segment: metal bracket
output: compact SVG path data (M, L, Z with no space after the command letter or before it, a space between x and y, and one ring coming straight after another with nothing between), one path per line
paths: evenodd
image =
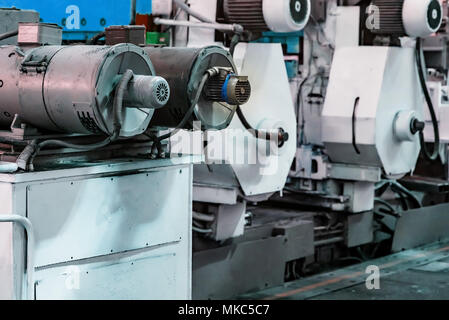
M23 216L17 215L0 215L0 223L11 223L16 224L20 226L24 229L27 236L26 259L26 266L25 270L26 282L26 295L22 293L23 297L23 300L35 300L34 287L34 233L31 221Z

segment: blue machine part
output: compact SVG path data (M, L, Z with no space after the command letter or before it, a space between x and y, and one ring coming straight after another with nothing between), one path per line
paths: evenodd
M301 50L300 47L300 40L304 35L303 31L298 32L290 33L284 33L264 32L261 38L260 38L253 42L262 43L278 43L282 44L285 49L285 54L292 56L299 55ZM298 75L298 61L287 58L285 62L288 75L289 79L294 78Z
M0 0L0 8L9 8L14 7L19 9L34 10L40 13L41 21L47 23L54 23L64 27L63 36L63 40L79 40L83 41L104 30L105 27L113 25L126 25L130 23L131 0L125 0L43 0L39 1L33 0ZM141 14L151 14L151 0L137 0L137 12ZM68 28L65 24L69 17L77 18L75 25L79 25L79 28ZM79 15L76 14L77 7L79 10Z
M303 31L299 31L301 32L287 33L263 32L262 37L253 42L262 43L280 43L286 47L286 54L300 54L300 38L304 35Z

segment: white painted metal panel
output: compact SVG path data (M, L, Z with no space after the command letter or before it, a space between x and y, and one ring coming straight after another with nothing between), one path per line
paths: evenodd
M334 163L345 163L366 166L374 166L383 168L388 176L395 176L404 174L414 170L420 148L418 134L413 141L403 141L397 138L394 129L397 114L402 111L415 111L418 119L422 119L423 95L419 85L415 63L414 49L404 48L374 47L348 47L336 50L322 116L322 138L328 154ZM358 148L359 154L353 145L353 137Z
M13 251L12 238L13 226L9 223L0 223L0 300L10 299L14 298L13 281ZM12 215L12 185L0 183L0 215Z
M233 164L232 166L245 195L250 196L272 193L283 189L296 152L297 130L296 118L281 46L280 44L241 44L236 48L235 61L241 75L248 75L252 88L251 100L241 108L244 114L251 125L257 129L273 130L282 127L289 135L289 139L277 154L266 157L258 153L258 164ZM254 144L262 143L253 137L249 137L248 147L241 151L247 159L253 159L254 155L248 155L254 148ZM244 130L239 118L235 116L228 130L237 129ZM227 142L231 144L232 140ZM228 160L232 163L232 159Z
M70 266L54 270L48 273L46 277L38 282L36 286L36 298L40 300L118 300L144 300L155 299L159 300L174 299L185 299L189 297L187 293L187 277L182 278L178 276L177 270L179 262L175 253L171 253L158 256L152 256L99 266L94 265L80 266Z
M28 187L28 217L32 221L36 234L36 266L42 266L153 246L180 240L186 225L174 223L178 219L185 219L191 206L191 194L187 191L191 182L191 173L188 167L131 175L71 181L67 180L58 182L37 184Z

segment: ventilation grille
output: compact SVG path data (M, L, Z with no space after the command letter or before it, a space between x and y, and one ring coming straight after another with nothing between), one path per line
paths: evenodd
M269 29L266 24L263 13L263 0L224 0L224 13L226 22L231 23L239 24L243 26L246 30L254 32L259 32L268 31Z
M231 77L227 85L226 91L227 97L227 102L223 94L223 88L226 82L227 74L226 73L219 75L215 76L210 79L207 84L204 92L206 97L210 101L221 102L225 102L234 105L241 105L247 103L250 97L251 93L251 86L249 81L236 77Z
M239 105L245 104L249 101L251 94L251 86L249 82L250 81L243 81L239 80L236 85L235 94L236 99Z
M91 117L89 112L77 112L77 114L81 123L83 126L85 128L90 132L94 134L98 134L102 132L100 128L98 126L95 120Z
M404 0L373 0L372 5L379 9L379 25L375 25L376 20L374 16L372 21L374 24L370 30L374 34L384 35L405 36L406 34L403 24L403 8Z
M222 89L224 85L226 79L227 78L221 75L217 75L209 79L206 86L205 90L204 90L206 98L211 101L220 102L224 101L223 100L222 95Z
M169 88L165 82L159 82L156 86L156 91L155 89L156 94L156 98L159 103L161 104L165 104L168 102L170 94L169 95L170 91Z

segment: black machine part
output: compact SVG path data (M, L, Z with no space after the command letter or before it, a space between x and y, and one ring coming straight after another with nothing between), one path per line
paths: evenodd
M248 77L234 75L231 69L218 69L218 75L210 78L207 83L204 94L210 101L223 102L233 105L242 105L248 102L251 94L251 86Z
M371 24L369 31L376 35L403 37L407 36L412 37L422 37L430 35L438 30L442 22L443 10L439 0L372 0L369 6L365 12L366 16L364 14L360 15L365 19L365 28Z
M225 69L237 76L237 70L229 53L220 47L213 46L204 48L156 48L148 47L144 49L151 59L155 68L157 74L166 79L170 86L172 93L166 107L156 111L151 123L151 127L156 127L177 128L190 108L194 97L204 75L209 69L216 68ZM208 96L207 90L203 90L202 94L192 116L182 129L191 129L193 122L200 121L202 130L213 129L221 130L228 127L238 107L215 97ZM244 94L239 95L237 92L234 98L242 99ZM238 80L236 86L242 84ZM229 98L228 102L236 102Z

